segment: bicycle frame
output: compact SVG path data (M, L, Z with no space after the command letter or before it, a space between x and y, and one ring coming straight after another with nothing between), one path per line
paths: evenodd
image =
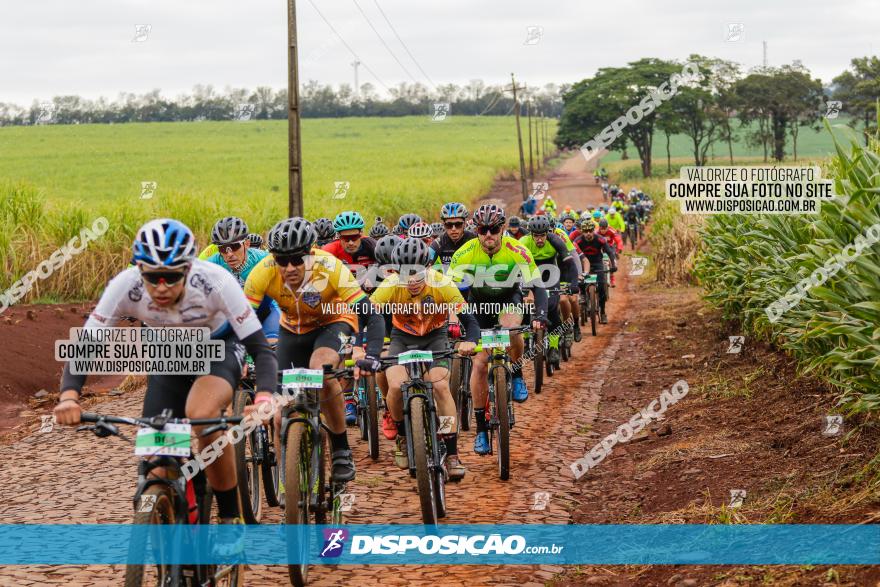
M310 510L318 512L318 508L325 509L325 504L319 502L321 488L316 486L321 477L321 452L323 448L321 444L321 433L323 424L320 418L320 405L319 394L320 390L305 388L294 395L294 400L289 404L283 407L281 417L281 442L282 456L281 463L285 463L287 458L286 451L288 431L293 424L299 422L305 423L308 427L311 446L309 460L310 483L308 489ZM288 481L285 477L284 482L286 487ZM291 507L290 503L285 507Z
M431 445L431 458L430 469L435 472L442 468L442 459L446 456L440 454L443 443L438 442L437 423L439 419L433 394L433 386L431 382L424 380L426 364L419 362L406 364L408 380L401 385L401 389L406 435L409 470L411 477L416 478L416 472L412 434L411 416L410 406L413 399L417 397L424 397L429 418L429 426L427 430L427 438Z

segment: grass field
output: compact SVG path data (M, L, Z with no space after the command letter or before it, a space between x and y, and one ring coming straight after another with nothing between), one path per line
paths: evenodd
M800 127L798 135L798 164L804 157L825 158L835 155L834 144L831 135L822 124L819 131L806 127ZM734 158L748 158L759 156L763 161L763 148L747 145L744 136L748 129L741 129L736 122L734 128L737 139L733 144ZM670 151L672 158L685 157L693 164L693 143L690 137L682 134L670 136ZM658 173L664 173L666 161L666 138L663 133L655 130L652 146L652 162L654 167L658 168ZM833 131L839 140L846 140L846 136L854 136L850 119L830 119ZM724 162L728 155L727 143L717 142L710 148L709 155L714 154L717 160L716 164L721 165L730 164ZM786 164L792 164L792 141L789 133L786 145ZM607 162L620 160L622 153L613 150L603 160ZM638 162L638 153L631 143L628 147L628 156ZM663 169L659 171L661 164Z
M0 293L46 258L61 244L103 214L110 222L108 234L45 281L39 281L27 299L61 299L93 296L125 259L133 232L147 219L164 216L175 217L190 225L204 243L216 218L235 214L244 217L253 231L264 232L287 214L287 121L254 121L107 125L12 127L0 128L0 218L9 229L0 234ZM454 200L469 202L489 191L495 177L518 167L515 124L513 117L453 117L437 123L426 117L386 118L306 119L302 126L304 195L306 217L332 216L345 209L358 209L371 225L376 214L393 221L404 212L419 212L434 221L443 202ZM140 197L143 181L157 182L157 189L150 199ZM346 197L334 200L335 182L350 182Z

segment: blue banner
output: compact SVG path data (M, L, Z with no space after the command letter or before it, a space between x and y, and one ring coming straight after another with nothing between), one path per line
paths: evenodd
M880 525L489 525L397 525L288 526L282 525L225 526L47 525L0 525L0 565L31 564L226 564L237 563L277 565L302 563L317 564L658 564L731 564L754 565L781 564L880 564Z

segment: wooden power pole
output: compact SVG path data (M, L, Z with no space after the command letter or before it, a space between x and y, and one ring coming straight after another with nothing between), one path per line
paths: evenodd
M298 48L295 0L287 0L288 16L288 134L289 160L289 213L291 217L304 215L301 166L301 136L298 85Z
M520 107L517 95L517 90L521 90L525 87L517 87L515 81L513 72L511 74L512 85L505 89L513 92L514 105L517 133L520 163L521 186L523 201L527 200L528 196L523 148L522 136L520 124Z
M528 99L526 103L528 126L529 159L529 177L534 180L534 168L532 151L533 147L532 134L532 126L531 103L531 99ZM537 136L535 140L537 141Z
M536 144L537 165L539 170L543 166L545 153L544 150L543 118L543 114L540 110L537 112L536 125L536 133L538 137Z

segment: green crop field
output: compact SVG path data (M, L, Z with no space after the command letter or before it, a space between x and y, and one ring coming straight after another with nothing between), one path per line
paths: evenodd
M11 127L0 128L0 220L13 229L0 233L0 288L5 289L98 216L105 216L111 225L107 234L46 281L39 281L28 299L82 297L93 295L119 266L136 228L149 218L175 217L190 225L203 243L217 217L236 215L244 217L253 231L263 232L287 215L287 121L251 121ZM514 117L453 117L434 123L428 117L307 119L302 122L304 196L306 217L332 216L345 209L359 209L370 225L377 214L392 220L404 212L419 212L434 220L443 202L454 200L469 202L487 192L498 174L509 175L518 165ZM142 182L157 182L152 197L142 198ZM337 182L348 182L349 187L343 198L333 198Z

